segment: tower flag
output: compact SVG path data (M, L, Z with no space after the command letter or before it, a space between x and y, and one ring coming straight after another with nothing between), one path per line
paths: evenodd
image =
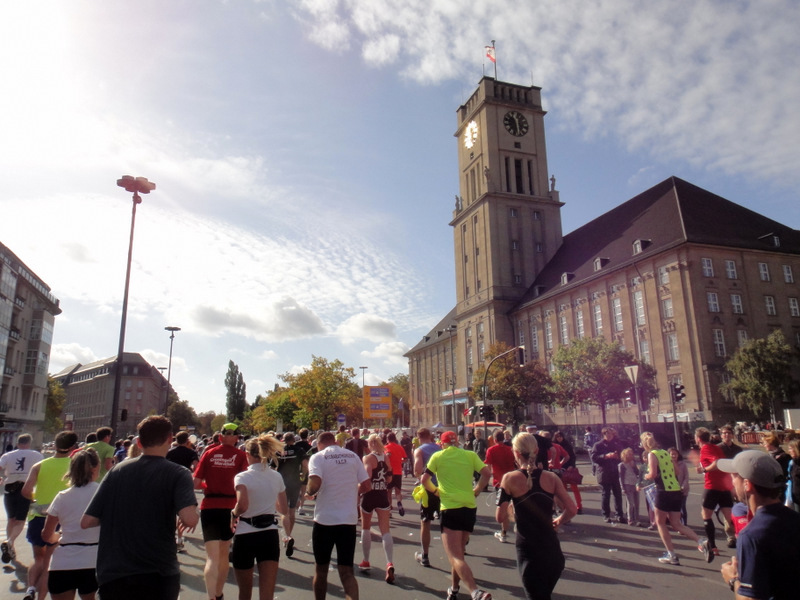
M497 78L497 70L496 57L495 40L492 40L492 46L485 46L485 54L488 59L493 63L494 67L494 73L495 81Z

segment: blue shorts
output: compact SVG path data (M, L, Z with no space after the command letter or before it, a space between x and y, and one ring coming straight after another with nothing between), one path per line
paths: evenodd
M27 541L33 546L44 547L54 546L55 544L45 542L41 535L45 525L46 517L37 516L28 521L26 537Z

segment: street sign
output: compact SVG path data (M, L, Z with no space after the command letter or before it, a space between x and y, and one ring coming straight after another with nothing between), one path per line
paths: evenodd
M312 430L317 431L320 429L320 423L318 420L314 420L313 422L312 420Z
M638 377L639 365L633 365L631 366L625 366L624 368L627 375L632 384L636 385Z
M346 415L342 413L340 413L337 417L337 422L341 425L346 424Z
M365 386L363 390L363 415L365 419L391 419L392 415L391 408L391 390L389 387L373 386Z

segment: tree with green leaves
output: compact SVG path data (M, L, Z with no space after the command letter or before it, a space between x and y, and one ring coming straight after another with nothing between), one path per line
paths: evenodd
M279 377L291 390L292 397L297 406L297 411L294 416L294 422L299 425L308 426L317 419L325 430L334 426L337 413L347 414L349 418L357 420L361 412L361 389L353 380L355 376L354 369L346 366L338 359L330 361L324 358L312 355L311 366L299 374L285 373Z
M60 383L52 377L48 377L47 386L47 392L45 412L45 418L43 426L44 433L54 435L62 430L64 425L60 417L60 415L66 402L66 395L64 390Z
M231 359L225 379L225 384L227 392L226 397L226 410L228 420L232 422L244 418L246 406L246 385L243 380L243 376L238 367Z
M626 366L639 365L638 384L640 398L647 402L657 394L655 383L655 370L651 365L636 360L632 354L624 350L618 342L609 343L603 338L574 339L569 345L560 346L553 357L552 390L559 405L573 409L579 402L598 406L602 414L602 423L606 423L608 406L614 403L621 402L632 385L625 371Z
M479 406L483 400L483 384L485 375L487 385L486 396L488 400L503 400L497 412L505 415L504 420L513 424L515 429L524 417L524 409L531 403L551 404L554 399L550 390L550 377L544 368L536 361L528 362L520 367L517 352L511 352L491 363L487 377L486 370L493 359L508 351L509 347L504 342L497 342L489 347L484 357L484 364L474 372L473 379L474 400Z
M189 405L188 401L182 400L172 401L167 410L167 416L172 423L174 433L178 432L182 426L187 427L193 427L197 428L199 424L199 419L194 409Z
M732 357L726 362L725 367L730 376L730 380L720 386L720 391L723 395L732 396L738 407L750 409L757 417L767 409L771 412L771 421L775 421L774 401L795 394L798 389L798 383L792 375L798 356L797 351L788 343L781 330L776 329L766 338L751 339L736 351Z
M284 428L292 429L294 424L294 418L298 408L292 397L292 392L289 388L279 387L264 396L258 396L262 399L255 408L250 412L249 417L246 421L246 427L254 433L264 432L276 428L279 421L283 423Z

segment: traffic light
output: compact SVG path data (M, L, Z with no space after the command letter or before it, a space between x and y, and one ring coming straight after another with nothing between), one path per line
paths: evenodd
M674 398L676 402L681 402L686 396L685 391L684 393L685 386L679 383L675 383L672 385Z
M126 409L122 409L121 412L120 421L124 422L125 421L127 420L128 414L128 410Z
M495 416L494 407L491 406L487 406L486 409L485 420L489 421L493 421L495 420Z
M521 367L525 365L525 351L524 346L520 346L518 347L517 348L517 364Z
M625 391L625 397L626 405L632 405L634 402L633 394L632 389L629 389Z

